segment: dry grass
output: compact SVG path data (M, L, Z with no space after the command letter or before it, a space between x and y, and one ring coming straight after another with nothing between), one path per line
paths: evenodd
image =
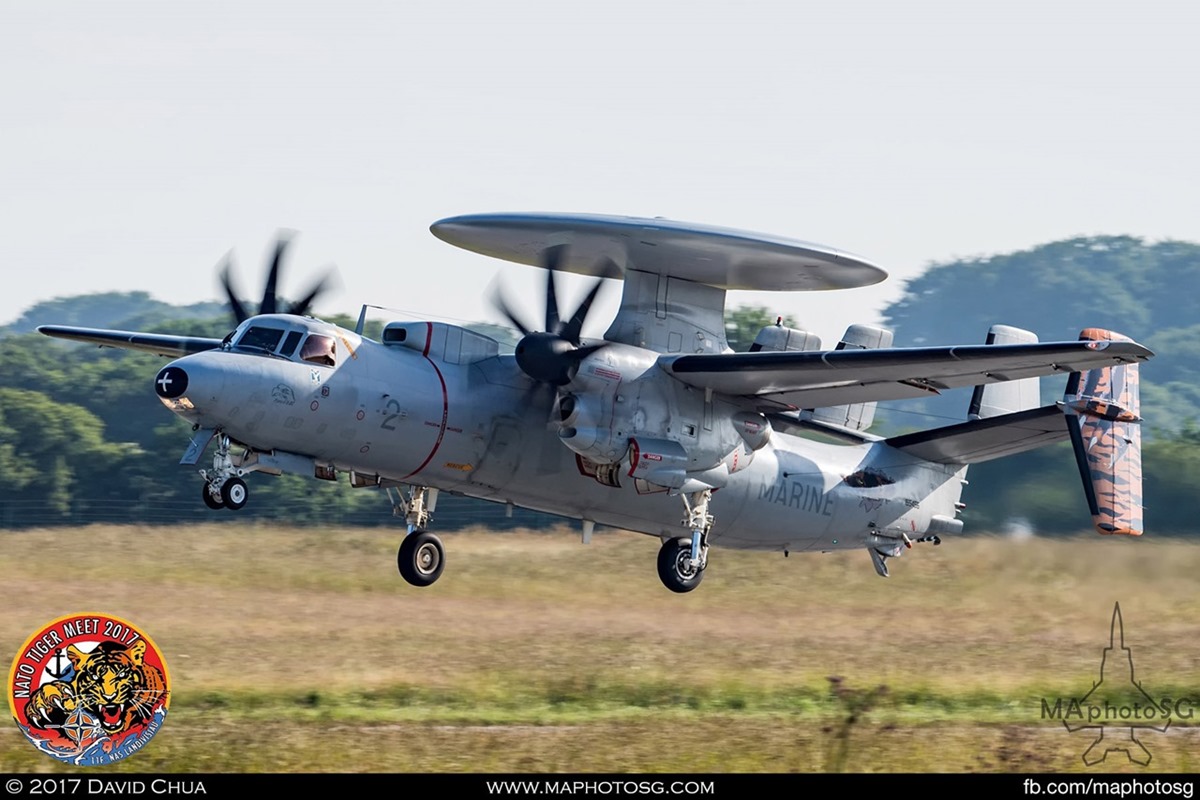
M56 616L92 609L128 619L142 627L166 654L174 694L168 726L129 766L137 770L537 771L802 771L840 768L921 771L1081 769L1082 737L1040 717L1040 697L1079 697L1097 677L1114 602L1120 601L1139 679L1154 696L1200 696L1199 592L1200 547L1181 540L1009 540L982 536L917 547L892 564L892 579L879 579L864 552L791 556L716 550L702 587L684 596L663 589L653 570L658 540L628 533L599 534L585 547L574 533L446 534L447 572L432 588L410 588L395 572L396 530L308 530L215 526L177 529L97 528L0 533L0 656L10 660L27 636ZM1146 735L1156 768L1187 771L1198 731L1177 725L1165 734ZM13 726L0 730L0 769L53 769L54 762L26 747ZM845 723L851 702L831 692L830 675L853 693L887 686L872 707ZM831 747L845 729L844 759Z

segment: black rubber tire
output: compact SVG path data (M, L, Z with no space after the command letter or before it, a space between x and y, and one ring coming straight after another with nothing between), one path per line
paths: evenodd
M248 499L248 490L244 481L239 478L234 477L225 481L221 489L221 497L225 507L231 510L239 510L244 507Z
M440 576L445 566L445 555L443 546L438 537L426 531L415 531L405 537L400 546L397 557L398 569L403 578L412 585L422 587L432 585Z
M202 495L205 505L210 509L216 510L225 508L224 501L218 497L214 497L209 489L209 485L206 481L202 486Z
M702 581L705 568L694 569L689 563L691 555L691 540L685 537L681 537L664 542L658 554L657 566L660 579L667 588L677 593L685 593L694 590Z

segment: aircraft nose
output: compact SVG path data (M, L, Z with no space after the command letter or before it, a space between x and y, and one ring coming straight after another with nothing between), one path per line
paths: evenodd
M154 391L165 407L193 421L197 415L216 412L224 383L224 371L205 358L205 352L181 358L166 365L158 372L154 380Z
M159 372L155 380L155 391L160 398L171 400L183 396L187 389L189 381L187 372L183 368L173 365L168 365Z

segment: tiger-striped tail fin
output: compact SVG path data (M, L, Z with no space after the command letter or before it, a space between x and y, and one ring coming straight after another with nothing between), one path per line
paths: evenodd
M1063 401L1067 423L1096 530L1102 534L1142 535L1143 531L1141 439L1138 363L1134 362L1071 374ZM1123 335L1102 329L1090 328L1081 332L1079 339L1095 341L1132 341Z

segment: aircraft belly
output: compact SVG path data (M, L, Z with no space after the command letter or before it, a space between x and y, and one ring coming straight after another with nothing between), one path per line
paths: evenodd
M623 468L617 476L619 487L605 485L582 473L574 453L562 443L553 430L547 430L544 409L519 406L525 393L517 391L511 399L503 391L496 394L494 409L497 415L477 424L474 430L481 435L463 438L479 456L472 469L458 471L442 470L429 484L462 495L496 502L511 503L517 506L578 520L587 519L604 526L661 536L679 536L684 534L680 522L684 513L682 499L665 493L639 494Z
M444 484L440 487L472 497L501 502L576 519L587 519L602 525L663 537L683 536L684 503L680 496L663 491L640 493L628 473L628 464L615 471L616 486L605 485L583 471L573 452L540 426L532 436L529 426L510 424L502 416L496 425L484 459L469 483ZM824 541L844 500L823 487L841 479L818 471L783 477L777 456L768 448L759 452L750 467L732 475L728 484L713 493L710 508L715 522L708 541L715 546L751 549L805 549ZM482 480L491 475L498 477L495 486Z
M739 474L716 497L731 500L734 493L743 494L743 506L715 542L726 546L759 549L785 549L791 551L844 549L865 546L871 538L879 535L897 539L919 536L927 530L935 514L953 517L961 488L961 475L935 464L917 463L883 444L833 445L781 436L775 445L758 452L750 468Z
M605 467L587 463L561 441L547 421L553 410L553 396L540 397L526 387L494 382L472 368L413 360L403 373L404 405L389 392L399 378L371 383L358 378L359 392L352 402L339 399L337 383L331 381L324 399L330 419L322 444L331 446L338 467L398 481L661 537L684 536L685 505L680 494L647 489L630 478L628 462ZM712 495L710 509L714 517L709 544L730 548L801 551L865 546L870 535L897 537L926 530L933 513L945 513L956 499L940 498L947 471L919 465L883 444L835 445L779 434ZM354 419L356 434L343 443L335 421ZM487 408L455 399L480 395L481 391L490 394ZM322 390L319 386L303 398L311 403Z
M801 451L768 446L757 452L749 468L732 476L730 484L715 495L715 500L740 498L740 508L715 542L725 546L749 549L802 550L826 534L841 506L841 500L833 489L838 479L821 469L815 461L801 455Z
M494 491L472 486L463 493L487 499L512 503L521 507L581 520L590 520L604 526L662 537L673 537L686 535L681 523L684 512L682 500L666 493L638 494L633 485L624 485L619 488L602 486L591 479L579 474L573 464L568 464L574 475L564 472L560 478L542 479L531 485L517 476L505 490Z

